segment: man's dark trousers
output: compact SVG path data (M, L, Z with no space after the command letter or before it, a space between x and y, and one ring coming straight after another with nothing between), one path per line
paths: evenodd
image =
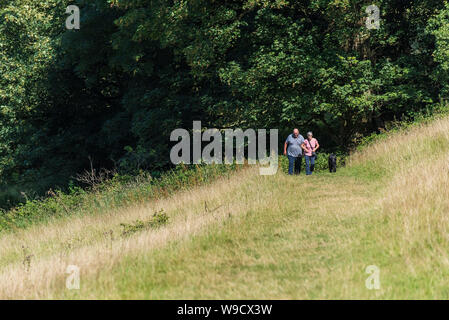
M301 155L297 157L292 156L288 155L289 165L288 173L289 175L293 175L293 171L296 174L300 174L301 167L302 163L302 157Z

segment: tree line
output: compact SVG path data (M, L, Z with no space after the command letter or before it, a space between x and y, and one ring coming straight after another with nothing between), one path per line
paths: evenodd
M216 1L190 0L10 0L0 2L0 206L7 207L23 200L24 194L32 197L41 195L50 188L66 188L73 176L91 165L98 168L113 168L129 174L146 169L156 176L170 167L170 133L177 128L191 128L194 120L201 121L204 127L223 128L279 128L281 136L289 133L293 126L317 132L324 149L345 151L360 137L383 129L389 121L400 120L431 111L449 98L449 5L443 0L374 1L380 12L379 28L368 30L366 9L373 2L349 0L313 0L297 1L275 0ZM74 4L80 8L80 30L65 29L66 7Z

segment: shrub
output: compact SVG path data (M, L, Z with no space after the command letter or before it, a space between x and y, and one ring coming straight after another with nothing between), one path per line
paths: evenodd
M8 211L0 211L0 232L6 230L13 230L19 228L25 228L31 224L46 222L55 218L74 215L92 214L137 203L143 203L150 200L165 197L177 190L190 188L194 186L210 183L219 177L227 177L233 172L243 167L242 165L179 165L172 170L162 174L160 178L155 179L146 172L142 172L135 177L116 174L112 178L87 190L77 187L71 187L67 193L58 190L54 191L50 190L48 198L29 200Z
M122 236L128 236L139 231L150 229L156 229L167 224L169 219L163 209L153 214L152 218L147 221L136 220L134 223L130 224L124 223L119 224L123 228L122 232Z

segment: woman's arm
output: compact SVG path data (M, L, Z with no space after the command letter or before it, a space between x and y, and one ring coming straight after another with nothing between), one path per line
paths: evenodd
M315 140L316 142L316 146L314 150L312 151L315 152L319 149L320 146L317 140Z

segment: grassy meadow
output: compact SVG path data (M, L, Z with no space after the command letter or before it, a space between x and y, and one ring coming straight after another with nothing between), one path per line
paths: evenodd
M89 214L76 214L0 234L0 298L142 299L400 299L449 298L449 118L443 117L388 134L351 155L336 174L320 172L312 176L289 176L280 171L275 176L260 176L256 167L250 167L216 179L210 183L179 190L163 198L116 207ZM380 269L380 290L368 290L364 283L369 275L365 271L372 264ZM67 265L77 265L80 270L80 290L67 290Z

